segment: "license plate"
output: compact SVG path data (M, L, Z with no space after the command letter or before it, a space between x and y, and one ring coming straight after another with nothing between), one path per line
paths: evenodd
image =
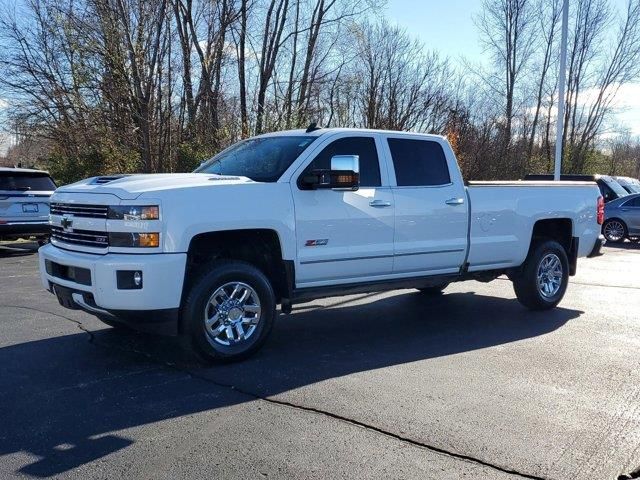
M37 213L39 210L38 205L36 204L22 204L22 211L25 213Z

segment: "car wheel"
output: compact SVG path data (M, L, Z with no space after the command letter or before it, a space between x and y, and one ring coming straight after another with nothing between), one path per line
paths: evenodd
M276 300L271 284L264 274L254 266L245 262L224 260L211 263L206 267L190 289L182 309L182 320L184 328L192 347L205 360L215 362L231 362L241 360L253 354L263 345L272 329L276 314Z
M442 284L430 287L420 288L418 288L419 291L424 294L430 296L435 296L440 295L442 294L444 289L450 284L448 283L444 283Z
M567 255L564 249L557 241L548 240L540 243L533 247L521 268L520 274L515 276L513 282L516 295L521 304L532 310L545 310L553 308L562 300L567 288L569 275L569 267Z
M602 228L603 234L608 242L614 243L618 243L623 241L627 235L627 230L626 226L623 221L616 219L610 219L605 222Z

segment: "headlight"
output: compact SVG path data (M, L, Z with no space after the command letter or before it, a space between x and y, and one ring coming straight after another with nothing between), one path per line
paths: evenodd
M109 206L108 211L107 219L128 220L132 221L147 220L159 220L159 206L139 206Z
M159 233L139 233L117 232L109 232L109 246L114 247L138 247L153 248L159 246Z

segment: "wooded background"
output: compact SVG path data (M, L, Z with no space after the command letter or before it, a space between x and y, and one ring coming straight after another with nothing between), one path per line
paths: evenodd
M371 0L26 0L8 5L0 15L0 95L7 103L4 114L7 127L17 141L7 154L7 162L46 167L63 183L94 175L117 172L189 172L202 161L237 140L268 131L306 126L313 120L320 125L421 131L447 135L457 154L465 176L470 179L510 179L553 170L562 0L484 0L475 24L488 62L452 61L383 19L384 4ZM570 14L563 172L640 176L640 142L615 124L616 97L622 87L640 80L640 0L630 0L625 11L616 11L607 0L570 0ZM437 2L416 2L416 8L431 8L437 16ZM455 36L455 19L444 19Z

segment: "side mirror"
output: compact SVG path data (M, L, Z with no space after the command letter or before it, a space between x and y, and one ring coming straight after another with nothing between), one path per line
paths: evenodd
M359 155L336 155L331 158L331 168L328 170L325 169L313 170L311 175L305 176L303 180L303 184L310 189L333 189L354 191L359 189Z

